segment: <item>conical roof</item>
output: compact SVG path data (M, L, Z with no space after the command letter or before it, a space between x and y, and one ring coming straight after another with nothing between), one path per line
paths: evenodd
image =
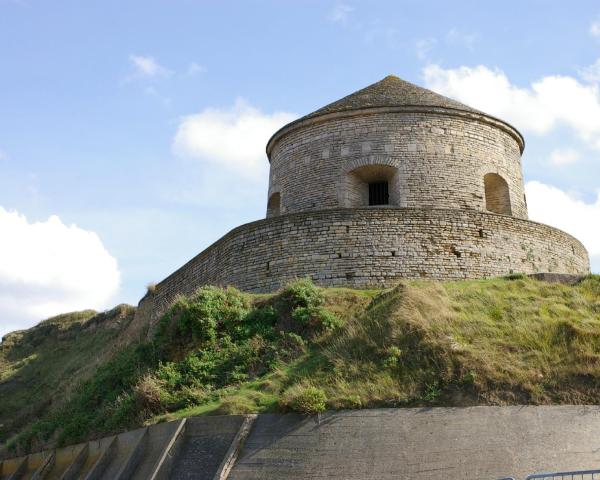
M482 114L481 112L456 101L401 79L393 75L389 75L380 81L368 86L303 117L302 120L328 114L368 108L413 106L446 108Z
M269 160L271 150L275 142L283 135L319 117L331 114L350 112L367 109L388 108L443 109L453 111L459 114L474 114L485 117L492 123L512 135L518 143L522 152L524 148L524 140L522 136L514 127L502 120L427 89L403 80L393 75L389 75L377 82L315 111L288 124L278 130L268 141L266 149Z

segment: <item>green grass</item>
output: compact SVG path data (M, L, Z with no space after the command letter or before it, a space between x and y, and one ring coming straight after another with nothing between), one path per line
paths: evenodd
M235 414L255 412L301 411L309 414L327 409L415 406L448 406L527 404L595 404L600 396L600 276L591 276L574 286L547 283L516 276L489 280L451 282L407 281L390 290L318 289L308 281L298 281L275 295L246 295L234 289L203 288L189 298L179 298L162 319L152 341L123 348L97 362L94 373L81 378L49 408L27 416L28 422L6 428L4 440L13 435L8 447L21 452L44 445L71 443L146 424L195 415ZM27 404L28 387L16 386L3 391L6 382L42 365L39 358L49 358L45 341L25 348L8 339L2 347L0 391L13 408ZM45 363L48 375L63 379L79 355L89 355L89 347L104 341L102 335L92 339L76 336L58 346L70 354ZM72 325L85 325L87 316L83 316ZM38 391L41 399L48 401L48 392Z
M122 305L108 312L99 313L89 310L56 316L42 322L32 329L6 334L0 346L0 437L0 441L5 442L17 432L27 430L36 419L45 419L66 399L74 395L77 387L82 381L93 376L98 367L108 362L118 347L119 336L133 318L134 308Z

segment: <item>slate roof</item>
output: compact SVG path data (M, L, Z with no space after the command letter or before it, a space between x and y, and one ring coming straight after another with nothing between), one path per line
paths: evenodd
M446 108L481 114L481 112L461 103L401 79L393 75L389 75L380 81L366 87L309 114L299 120L304 120L327 114L368 108L379 107L413 106Z

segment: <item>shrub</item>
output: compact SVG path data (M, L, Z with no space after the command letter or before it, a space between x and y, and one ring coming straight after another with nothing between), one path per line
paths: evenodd
M314 284L310 278L305 278L297 280L290 284L281 292L280 297L287 305L290 310L293 310L299 307L317 307L323 304L324 298L320 289L316 286Z
M332 313L323 307L299 307L294 310L291 317L306 330L310 333L318 333L324 331L329 331L341 326L343 322Z
M235 334L249 312L249 302L244 294L233 288L223 289L211 286L201 287L191 298L179 297L164 316L159 324L155 338L156 343L164 347L175 347L191 343L199 347L204 347L214 343L220 331L227 331Z
M164 383L153 375L147 373L137 384L134 388L134 394L136 409L148 412L152 414L163 412L165 407L163 391L164 387Z
M291 391L287 397L284 394L284 402L286 406L299 413L314 414L325 411L327 398L323 390L318 388L309 386L310 387L300 387Z
M387 349L387 355L383 363L383 367L393 369L397 367L400 363L402 355L402 350L396 346L392 346Z
M324 331L328 331L341 326L342 322L332 313L323 307L324 299L322 289L318 288L309 278L295 281L284 289L279 296L279 301L280 315L284 317L290 315L293 322L289 327L309 337Z

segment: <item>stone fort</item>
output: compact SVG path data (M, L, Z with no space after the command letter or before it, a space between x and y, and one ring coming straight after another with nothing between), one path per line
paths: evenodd
M270 164L266 218L235 228L161 282L140 301L137 316L152 325L178 294L189 294L204 284L231 285L248 292L272 292L296 278L308 277L321 286L388 287L403 279L427 278L441 280L474 279L517 273L589 274L589 259L586 249L577 239L555 228L528 220L521 161L525 139L516 129L504 121L391 75L380 81L284 126L272 136L265 147Z

